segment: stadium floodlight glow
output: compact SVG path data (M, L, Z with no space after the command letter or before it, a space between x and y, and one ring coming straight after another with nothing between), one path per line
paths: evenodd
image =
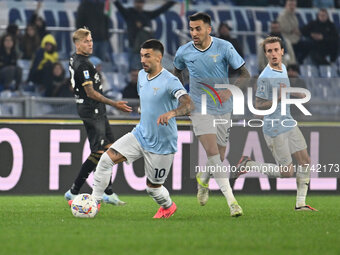
M290 104L296 105L296 106L304 115L309 116L313 115L302 105L308 102L311 98L311 94L309 90L302 88L297 88L290 87L286 88L281 88L281 115L286 115L286 106ZM229 89L233 96L233 115L245 115L244 104L244 97L243 93L241 89L234 85L228 84L215 84L214 88L219 89ZM270 109L262 110L255 109L253 105L253 89L249 86L247 92L248 95L247 100L248 108L250 112L256 115L263 116L268 115L274 113L277 108L278 90L277 88L273 88L273 103ZM201 114L204 115L207 113L207 98L206 94L201 94ZM304 98L294 98L292 99L287 97L287 93L299 93L304 95Z

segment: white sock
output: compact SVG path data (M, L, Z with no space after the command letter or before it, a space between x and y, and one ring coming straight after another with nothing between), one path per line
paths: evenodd
M306 205L306 202L305 202L308 189L308 187L310 179L310 167L308 166L306 167L298 166L296 176L297 189L296 206L298 207Z
M217 171L215 170L222 169L222 162L219 154L207 158L208 159L207 166L213 167L214 170L210 172L213 176L221 191L225 197L229 206L233 203L237 201L236 200L234 196L229 182L229 178L226 177L226 173L222 171Z
M109 183L110 178L112 173L112 168L114 164L114 163L106 152L101 157L96 168L96 170L94 173L94 181L92 194L97 201L103 200L102 199L103 194Z
M154 200L155 202L164 208L168 208L172 205L172 201L169 194L168 190L162 185L161 187L157 188L152 188L148 186L147 186L146 190L150 197L151 196Z
M199 178L203 184L208 184L210 180L210 173L208 170L204 172L200 172L200 178Z
M260 172L267 175L269 177L278 178L276 177L281 177L280 170L280 166L276 165L277 164L266 163L262 163L254 161L248 161L246 165L247 169L249 166L249 170L252 172Z

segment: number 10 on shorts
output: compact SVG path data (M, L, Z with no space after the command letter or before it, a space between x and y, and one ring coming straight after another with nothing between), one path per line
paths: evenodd
M162 169L155 168L155 178L158 179L164 177L166 171L163 167Z

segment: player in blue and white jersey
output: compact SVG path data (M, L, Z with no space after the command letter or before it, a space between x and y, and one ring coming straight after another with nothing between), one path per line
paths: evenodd
M273 88L277 88L278 92L277 101L277 109L271 114L264 116L263 132L268 147L271 151L277 165L252 161L248 156L242 156L238 165L238 175L251 171L259 171L271 177L292 177L294 173L295 168L292 161L292 156L295 158L298 164L296 175L297 193L295 211L317 211L305 203L310 177L310 158L307 151L307 144L299 128L294 125L295 120L291 117L289 104L286 105L286 115L281 115L281 88L290 87L290 83L288 77L286 67L282 62L282 58L284 51L281 39L277 37L267 37L263 43L263 49L268 60L268 65L261 73L257 82L257 86L255 107L260 110L266 110L271 108L273 103ZM298 94L293 96L302 96Z
M175 117L189 114L194 106L189 96L178 78L163 68L161 63L164 51L164 47L160 41L152 39L147 41L142 45L140 53L143 69L139 72L137 88L140 99L141 111L141 117L140 122L131 133L125 135L119 139L104 153L99 162L94 176L93 195L96 200L101 200L102 196L110 178L113 165L125 161L131 163L142 157L144 158L147 181L146 191L160 206L159 210L154 216L154 218L169 218L176 210L176 205L171 199L168 191L163 185L168 175L173 160L174 154L177 150L177 127Z
M225 89L215 89L215 84L228 84L228 70L229 66L239 71L240 75L234 84L240 87L250 77L248 72L244 65L244 61L230 42L211 36L211 19L209 15L205 13L197 13L189 17L190 32L192 40L179 48L176 53L174 63L175 69L174 74L181 79L183 70L187 68L189 72L190 84L190 95L195 105L195 111L191 116L192 123L194 132L205 150L208 158L207 169L214 166L221 165L225 157L226 146L229 138L230 123L232 108L232 100L230 91ZM200 204L203 205L207 204L209 191L208 185L211 173L227 200L230 210L232 216L238 216L242 215L242 209L238 204L234 196L227 177L226 173L219 173L199 172L196 176L198 184L198 190L197 197ZM228 120L226 125L214 125L214 119L221 119ZM206 96L206 103L207 115L201 110L204 103L202 96Z

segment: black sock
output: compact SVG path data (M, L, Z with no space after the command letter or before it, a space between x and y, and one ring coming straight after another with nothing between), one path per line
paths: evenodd
M101 154L97 153L91 153L87 160L82 164L80 171L74 183L71 188L71 193L74 194L79 194L79 192L81 188L85 182L91 172L95 170L96 167L101 156Z

